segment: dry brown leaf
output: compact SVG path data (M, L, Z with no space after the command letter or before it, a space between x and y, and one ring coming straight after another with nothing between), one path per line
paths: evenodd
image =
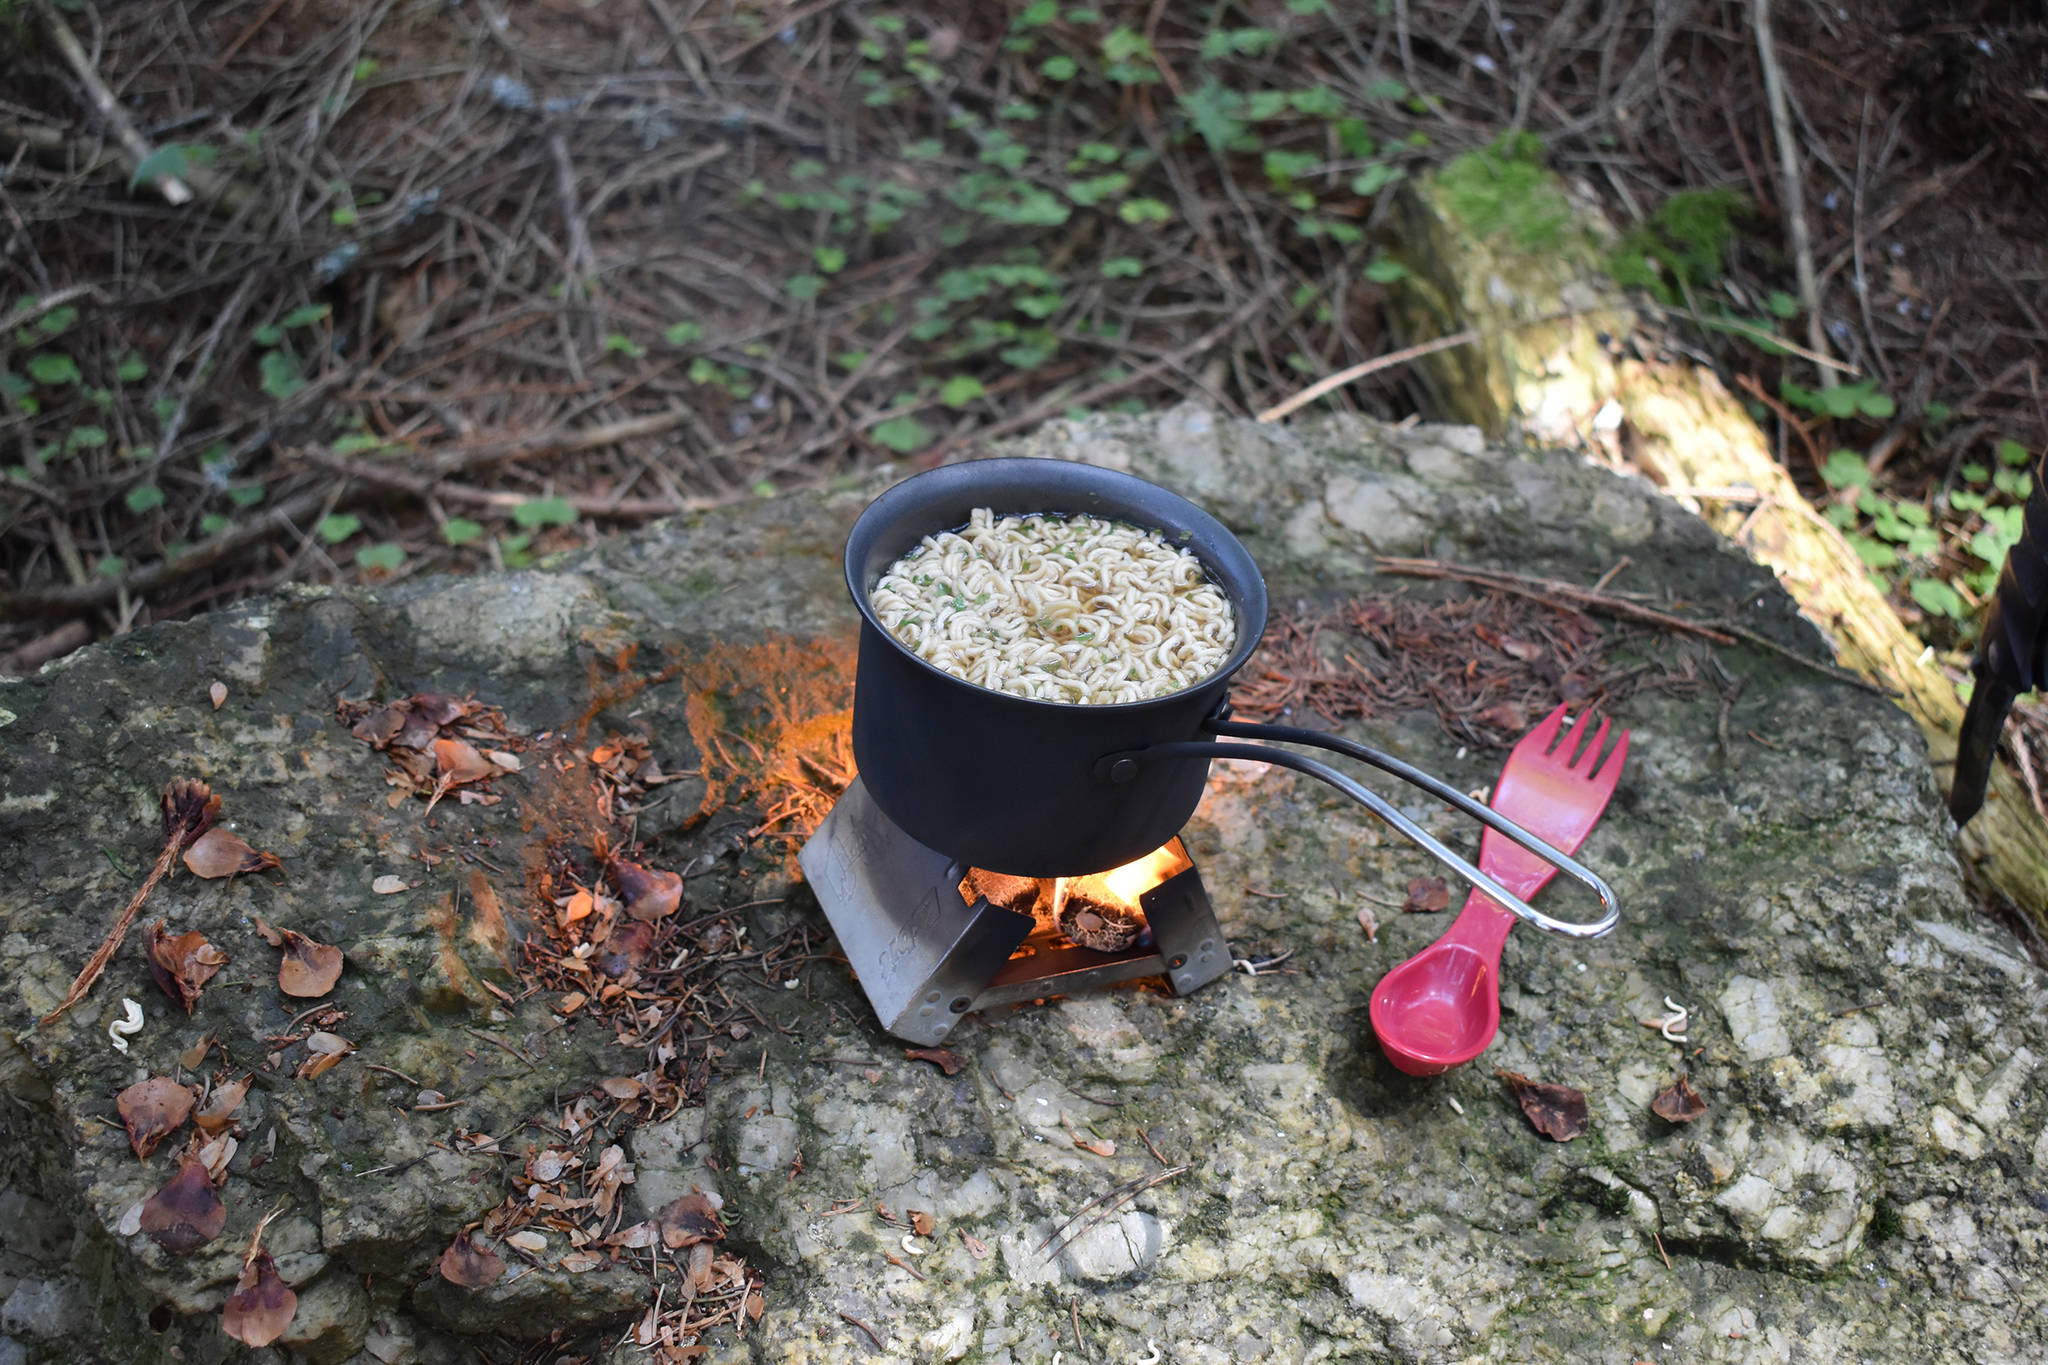
M544 1235L529 1229L524 1229L503 1238L504 1242L509 1245L533 1254L538 1254L546 1251L547 1243Z
M1360 908L1357 914L1357 920L1361 928L1365 933L1369 942L1376 943L1379 927L1375 913L1371 907Z
M322 1030L310 1034L305 1041L308 1054L295 1073L299 1079L315 1079L336 1065L355 1048L353 1044L335 1034Z
M604 1265L608 1259L604 1256L587 1251L570 1251L560 1258L559 1267L568 1273L584 1273Z
M1692 1087L1687 1076L1680 1074L1672 1085L1657 1095L1651 1102L1652 1113L1674 1125L1690 1123L1703 1115L1707 1107L1705 1101Z
M722 1240L726 1231L717 1214L723 1202L719 1197L699 1190L674 1200L659 1212L658 1221L662 1242L670 1250Z
M179 1054L179 1064L187 1070L197 1070L216 1041L211 1032L203 1035Z
M270 1252L259 1250L243 1269L235 1290L223 1307L222 1328L226 1334L253 1348L261 1348L277 1340L289 1326L296 1313L297 1295L278 1275Z
M907 1214L914 1232L917 1236L929 1238L935 1233L936 1222L929 1212L918 1210L908 1210Z
M714 1253L712 1242L703 1241L689 1245L686 1268L689 1278L697 1293L706 1293L714 1287L713 1271Z
M139 1228L167 1251L186 1255L216 1238L225 1226L226 1212L204 1164L194 1154L182 1156L178 1173L144 1202Z
M507 771L516 772L521 771L522 763L518 755L504 750L487 750L484 755L492 764Z
M238 835L222 826L214 826L196 840L183 854L183 860L188 869L200 878L213 879L263 871L281 866L280 860L273 854L256 850Z
M557 1013L568 1015L573 1013L587 1003L587 996L582 992L572 992L562 997L554 1007Z
M1407 891L1402 907L1403 913L1432 913L1444 910L1450 902L1451 894L1446 882L1442 877L1412 878L1407 885Z
M283 944L283 936L279 931L269 924L260 916L252 916L252 923L259 934L270 946L277 947Z
M646 1085L640 1080L629 1077L610 1077L600 1082L600 1088L611 1098L619 1100L630 1100L639 1098L646 1093Z
M1523 662L1531 662L1544 656L1547 650L1543 644L1519 639L1514 636L1500 636L1499 645L1502 651Z
M682 878L675 873L653 869L624 859L613 858L608 865L614 882L625 901L627 914L637 920L653 922L673 913L679 906L682 890Z
M931 1062L939 1067L945 1075L950 1076L958 1073L962 1064L957 1054L947 1048L913 1048L905 1051L906 1058L912 1060L922 1060Z
M1508 734L1520 733L1528 728L1528 720L1520 708L1504 701L1478 713L1477 719L1496 730Z
M409 709L427 723L436 727L446 726L467 718L481 709L473 699L456 697L445 694L416 694L407 701Z
M558 921L564 928L589 917L595 909L595 899L588 890L579 888L558 907Z
M216 680L209 686L208 693L213 709L218 710L224 703L228 694L228 690L222 682Z
M629 921L615 929L605 941L604 950L599 959L599 967L608 976L619 978L645 965L651 955L654 944L654 931L649 924L639 921Z
M344 956L339 948L322 944L294 931L284 929L280 934L283 953L278 976L279 988L290 997L312 999L326 995L337 983L344 964Z
M1529 1121L1539 1132L1559 1142L1569 1141L1583 1133L1587 1126L1587 1103L1584 1093L1568 1086L1533 1082L1520 1074L1497 1069L1495 1074L1508 1084Z
M497 775L501 770L472 745L461 739L436 739L433 744L436 766L440 783L452 787L478 781Z
M745 1311L750 1321L758 1323L761 1319L765 1311L765 1299L761 1292L756 1289L748 1293L745 1302Z
M503 1258L489 1248L477 1245L467 1231L459 1235L439 1259L438 1268L443 1278L460 1287L478 1291L493 1284L504 1274L505 1264Z
M404 879L395 875L386 874L376 878L372 883L371 888L374 893L382 895L398 894L409 889Z
M399 735L407 719L407 711L397 706L389 706L366 714L351 727L351 735L378 749L383 749Z
M206 1168L210 1178L218 1185L224 1180L228 1166L239 1146L238 1142L231 1134L223 1132L197 1147L195 1154Z
M253 1075L245 1075L240 1080L216 1087L194 1116L195 1125L204 1133L211 1135L227 1127L244 1100L253 1080Z
M542 1151L529 1160L524 1172L529 1179L544 1184L551 1184L561 1179L565 1172L577 1165L576 1159L569 1154L557 1149L550 1148Z
M152 937L147 952L152 977L163 993L191 1014L204 985L229 959L197 930L173 937L169 935L162 920L152 926Z
M963 1244L973 1258L977 1260L984 1260L989 1258L992 1253L991 1249L986 1244L976 1237L962 1229L959 1234Z
M641 1222L622 1229L605 1239L605 1244L626 1249L642 1249L657 1244L662 1238L656 1223L650 1222Z
M117 1109L138 1159L147 1159L164 1139L182 1125L193 1109L194 1097L190 1088L168 1078L154 1077L127 1087L117 1097Z

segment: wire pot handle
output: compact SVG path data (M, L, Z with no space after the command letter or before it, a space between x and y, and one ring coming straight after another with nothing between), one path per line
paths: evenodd
M1166 742L1107 756L1097 764L1098 775L1111 782L1130 781L1143 761L1176 757L1207 757L1259 762L1303 772L1332 786L1366 807L1397 832L1506 909L1544 931L1578 939L1602 938L1617 926L1621 912L1616 894L1600 876L1525 828L1446 783L1381 751L1326 733L1294 727L1258 725L1211 718L1204 727L1221 736L1301 744L1331 750L1383 770L1474 817L1594 893L1605 911L1597 921L1566 921L1539 911L1416 825L1375 792L1328 765L1305 756L1263 744L1224 743L1198 740Z

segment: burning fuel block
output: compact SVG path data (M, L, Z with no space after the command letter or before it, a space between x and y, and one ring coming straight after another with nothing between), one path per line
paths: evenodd
M1045 884L1038 879L1014 876L977 869L970 869L960 888L963 900L970 904L978 897L987 900L989 904L1017 914L1038 916L1042 890Z
M1068 879L1065 889L1065 900L1057 912L1058 928L1076 945L1100 952L1118 952L1132 945L1145 930L1147 924L1136 906L1125 901L1110 888L1102 876Z

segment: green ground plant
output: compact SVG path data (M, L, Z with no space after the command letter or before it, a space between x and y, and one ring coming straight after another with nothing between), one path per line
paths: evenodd
M1898 400L1870 375L1810 388L1782 372L1776 387L1786 413L1807 428L1805 437L1837 446L1819 465L1823 513L1840 531L1879 587L1910 615L1918 615L1931 642L1965 649L1974 643L1983 604L1993 590L2006 554L2019 538L2024 501L2031 487L2032 454L2017 441L1990 436L1985 458L1955 460L1946 478L1931 481L1878 470L1850 442L1875 437L1901 417ZM1621 237L1607 259L1613 278L1737 346L1734 362L1746 366L1795 354L1777 329L1801 315L1797 299L1777 289L1741 308L1722 283L1754 207L1745 194L1726 188L1678 192ZM1947 404L1927 401L1913 418L1925 433L1938 433L1953 417ZM1773 419L1769 408L1758 402L1751 412L1762 423Z

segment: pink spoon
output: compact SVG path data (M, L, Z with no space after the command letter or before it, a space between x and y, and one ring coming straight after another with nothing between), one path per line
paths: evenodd
M1425 950L1386 973L1371 995L1370 1014L1373 1029L1391 1063L1409 1075L1435 1075L1472 1060L1490 1044L1499 1026L1498 960L1516 917L1475 888L1448 931ZM1628 731L1623 731L1605 762L1597 762L1610 725L1603 718L1590 744L1574 759L1590 718L1582 715L1560 746L1551 752L1566 713L1561 705L1514 747L1488 804L1569 856L1577 850L1598 820L1618 782L1627 751ZM1482 838L1479 868L1526 901L1551 879L1556 869L1488 827Z

